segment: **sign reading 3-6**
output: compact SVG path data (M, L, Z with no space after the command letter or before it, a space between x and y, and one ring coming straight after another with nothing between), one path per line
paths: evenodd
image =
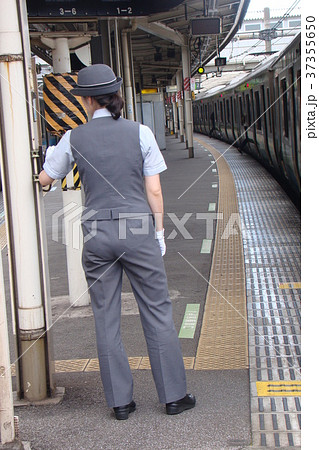
M61 16L65 16L63 15L68 14L72 13L70 14L75 15L77 14L77 12L76 8L71 8L70 10L62 8L60 8L59 11Z

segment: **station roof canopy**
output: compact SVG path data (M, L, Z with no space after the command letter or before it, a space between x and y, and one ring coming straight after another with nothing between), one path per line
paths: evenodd
M89 15L85 12L81 15L71 13L57 14L51 14L43 12L36 12L35 5L39 0L27 0L32 51L51 64L51 50L43 43L46 37L84 37L96 36L101 33L101 24L107 20L113 37L115 19L117 19L119 32L124 29L130 31L135 81L139 80L141 73L143 77L143 84L144 88L170 84L177 70L182 67L181 58L181 46L188 46L190 50L192 75L196 73L199 66L204 65L216 56L223 49L236 33L245 16L250 0L165 0L152 3L148 0L112 1L100 0L104 7L112 6L113 10L109 14ZM209 19L219 18L218 34L192 35L192 20ZM142 7L138 15L132 15L135 4L144 4L149 6L166 4L163 12L153 12L147 15L141 15ZM99 0L65 2L61 1L50 2L40 1L41 5L46 4L50 7L62 8L63 4L68 5L72 4L73 9L77 4L97 4ZM172 4L173 8L166 10Z

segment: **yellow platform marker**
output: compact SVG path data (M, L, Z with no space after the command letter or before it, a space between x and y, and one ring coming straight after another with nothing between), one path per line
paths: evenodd
M284 397L290 396L294 397L301 396L301 381L264 381L262 382L256 382L257 392L258 397L271 397L275 396Z
M301 289L301 282L293 282L289 283L283 283L279 284L279 289Z

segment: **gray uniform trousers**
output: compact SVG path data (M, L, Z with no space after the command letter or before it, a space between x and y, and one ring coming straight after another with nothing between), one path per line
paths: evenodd
M180 345L172 317L172 307L168 292L167 280L160 248L154 236L153 218L149 215L149 232L145 234L132 234L129 228L139 228L135 219L127 219L127 239L119 239L119 220L98 220L95 236L85 242L83 252L83 265L89 286L95 321L97 344L101 376L108 407L122 406L131 402L133 393L133 381L127 356L122 343L120 327L121 305L121 291L123 268L129 279L138 305L148 350L152 371L160 402L167 403L180 399L186 395L186 377ZM84 236L88 235L91 230L90 222L82 223Z

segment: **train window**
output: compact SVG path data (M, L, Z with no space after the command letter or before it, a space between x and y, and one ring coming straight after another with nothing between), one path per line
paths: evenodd
M269 132L272 133L272 127L271 110L270 94L270 90L271 89L267 88L267 110L268 118L269 128Z
M207 104L205 104L204 107L205 114L204 115L205 121L207 121Z
M261 115L260 102L259 91L255 91L255 97L256 115L256 126L258 130L261 130Z
M214 105L215 113L215 117L217 121L218 119L218 115L217 106L217 102L216 101Z
M283 122L284 129L284 133L285 137L289 137L288 115L288 102L287 87L287 83L285 78L281 80L281 88L282 98L283 114L284 124Z
M247 115L248 124L250 127L251 123L251 111L250 98L249 94L246 94L246 99Z
M229 99L227 99L226 102L226 119L229 124L231 122L230 117L230 110Z

